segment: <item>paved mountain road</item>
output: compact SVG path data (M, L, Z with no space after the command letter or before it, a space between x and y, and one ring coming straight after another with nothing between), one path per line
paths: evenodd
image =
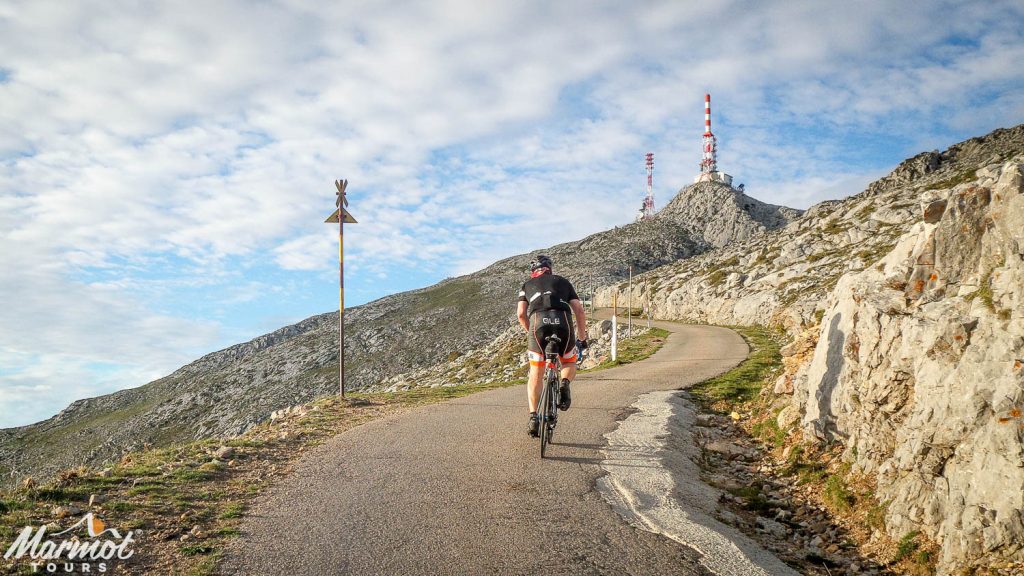
M573 407L562 415L547 459L539 459L539 441L526 436L525 387L519 386L480 393L365 424L339 435L302 457L293 471L259 498L223 564L226 572L237 574L628 574L708 574L695 551L672 540L631 526L616 514L596 489L605 438L641 393L684 387L718 374L739 363L748 354L743 338L725 328L657 323L673 332L661 350L646 361L580 376L573 387Z

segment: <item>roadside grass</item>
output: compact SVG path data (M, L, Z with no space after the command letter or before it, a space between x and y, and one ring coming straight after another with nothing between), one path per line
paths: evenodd
M781 429L777 421L777 416L780 411L776 410L771 417L765 419L755 423L751 427L751 435L758 439L763 443L771 446L775 448L779 448L785 445L787 435L786 431Z
M390 393L348 393L347 398L325 397L277 420L261 423L238 437L222 440L203 440L128 453L104 470L79 468L62 472L53 480L39 486L30 480L14 490L0 490L0 541L12 542L23 527L50 524L66 527L91 511L111 528L136 531L136 555L117 569L132 574L185 574L195 576L216 574L227 545L239 536L242 519L259 493L290 470L290 466L309 449L360 424L406 410L484 391L525 384L524 378L485 383L419 388ZM661 347L669 333L660 329L653 330L620 342L618 358L614 363L608 360L590 370L597 370L647 359ZM27 563L0 559L0 573L33 573ZM77 507L82 513L58 520L57 507ZM88 506L91 496L97 496L93 506Z
M602 370L645 360L658 351L671 333L669 331L652 326L648 331L634 337L620 340L617 347L616 360L612 361L610 356L598 365L582 371L587 372Z
M466 384L451 386L412 388L406 391L365 393L355 392L349 393L348 397L357 401L363 401L371 404L382 402L403 407L412 407L430 404L473 394L478 392L511 386L525 384L525 379L517 379L513 380L478 384Z
M721 375L697 384L687 390L708 408L719 413L729 413L737 406L756 400L766 380L776 373L781 365L781 356L779 352L781 345L781 335L767 328L757 326L739 327L729 327L741 334L747 342L750 352L749 357L736 367Z

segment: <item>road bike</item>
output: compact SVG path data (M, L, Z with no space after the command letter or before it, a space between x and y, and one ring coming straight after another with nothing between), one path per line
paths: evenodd
M546 367L543 379L544 383L538 409L538 417L540 421L541 458L545 457L547 446L551 441L557 422L557 415L558 407L561 402L560 389L561 357L561 338L555 335L551 335L547 339L545 349ZM577 345L577 362L583 362L584 350Z
M547 446L551 441L557 421L557 412L560 401L559 378L561 369L560 352L562 339L557 336L553 335L548 337L545 349L546 367L543 382L543 386L538 413L540 421L541 458L544 458Z

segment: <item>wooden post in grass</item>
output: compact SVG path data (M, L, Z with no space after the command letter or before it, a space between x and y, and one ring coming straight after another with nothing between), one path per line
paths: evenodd
M339 223L339 377L340 397L345 398L344 349L344 287L343 228L345 223L358 223L346 209L348 202L346 196L347 180L336 180L336 203L337 209L324 223Z

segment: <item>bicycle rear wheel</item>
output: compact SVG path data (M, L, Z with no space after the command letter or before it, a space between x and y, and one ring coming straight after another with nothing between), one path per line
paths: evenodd
M548 384L548 393L549 399L548 404L549 408L548 419L548 443L551 444L554 431L557 423L559 394L558 389L558 382L557 373L553 373Z
M544 380L544 388L541 393L541 457L543 458L551 442L551 438L555 433L555 418L558 416L556 402L558 379L552 374L547 374Z
M540 400L539 412L540 426L540 438L541 442L540 453L541 458L545 457L546 448L549 441L549 428L548 423L549 413L550 395L549 391L550 383L546 378Z

